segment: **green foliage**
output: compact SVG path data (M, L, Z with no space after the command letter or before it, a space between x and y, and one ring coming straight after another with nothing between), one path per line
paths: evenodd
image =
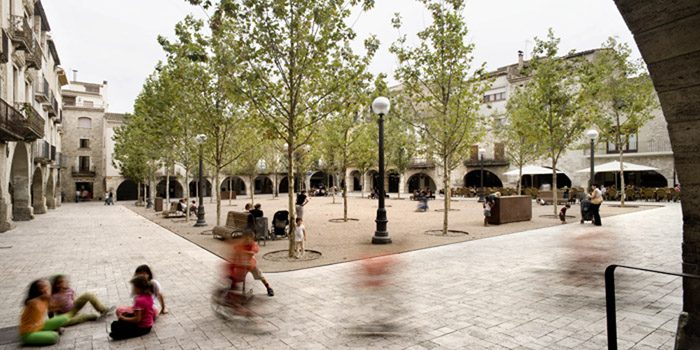
M432 16L432 24L417 34L420 42L417 47L410 48L406 47L406 37L402 36L389 50L399 58L400 66L394 75L402 83L401 93L410 104L410 113L405 119L418 130L425 153L437 158L441 164L445 199L445 213L442 232L447 233L450 189L450 172L458 166L468 153L469 146L477 142L483 135L483 122L478 112L481 104L483 94L488 89L489 81L482 73L484 65L479 67L473 73L472 60L473 44L464 44L468 33L463 14L465 2L458 0L421 0ZM398 13L393 21L394 26L399 29L403 26Z
M531 77L522 87L510 95L516 101L519 112L513 115L515 122L531 127L531 135L537 135L541 155L550 158L553 175L553 189L557 189L556 168L558 161L565 152L580 140L585 130L590 127L591 121L588 102L581 90L581 79L585 78L588 64L584 59L573 55L573 51L563 57L558 57L558 47L560 39L555 37L551 28L545 41L535 37L536 44L532 54L533 58L523 72ZM557 215L556 191L553 191L554 205L554 214Z
M609 38L597 54L588 72L586 83L586 91L591 102L594 121L600 131L600 142L613 144L620 151L619 158L621 165L621 189L624 188L624 172L623 151L629 142L632 135L636 135L640 129L653 118L652 112L659 107L653 85L642 60L631 60L631 48L625 43L619 43L613 38ZM624 205L624 195L621 203Z

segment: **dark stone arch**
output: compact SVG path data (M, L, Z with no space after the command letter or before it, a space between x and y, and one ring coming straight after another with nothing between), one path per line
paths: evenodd
M481 170L472 170L465 175L464 180L465 187L479 188L481 183L480 181L481 175ZM488 170L484 170L484 187L503 187L503 184L499 177L494 173Z
M138 200L138 185L134 181L130 180L124 180L118 187L116 193L116 201L134 200Z

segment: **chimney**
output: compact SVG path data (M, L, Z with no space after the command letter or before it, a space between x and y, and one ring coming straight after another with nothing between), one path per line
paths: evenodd
M523 70L524 66L524 54L522 50L519 50L518 53L518 67L519 71Z

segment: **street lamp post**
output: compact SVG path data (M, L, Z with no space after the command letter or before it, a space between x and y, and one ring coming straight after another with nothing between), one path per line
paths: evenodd
M372 238L372 244L389 244L392 242L388 232L387 231L387 223L388 223L385 206L385 196L384 179L385 175L384 162L384 121L383 117L387 114L390 108L390 101L385 97L377 97L372 104L372 110L379 115L378 121L379 139L378 145L379 151L378 163L379 167L379 174L378 185L379 189L378 194L378 207L376 219L376 230L374 235Z
M595 171L594 169L595 165L594 161L595 151L595 142L599 135L598 131L592 129L586 132L586 136L590 141L590 172L589 187L588 185L589 191L593 191L591 186L594 182Z
M480 159L480 184L479 197L478 202L482 204L485 200L484 195L484 158L485 150L481 147L478 151Z
M199 161L199 170L198 191L199 199L197 215L197 221L194 226L199 227L208 226L205 220L205 216L203 196L204 189L203 182L203 145L207 138L205 134L200 134L195 137L195 141L199 144L200 148ZM218 187L218 183L216 186Z

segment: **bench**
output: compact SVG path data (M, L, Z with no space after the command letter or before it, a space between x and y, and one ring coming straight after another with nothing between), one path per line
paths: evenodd
M173 202L169 210L165 211L162 212L163 216L167 218L183 217L187 215L186 212L180 211L179 208L179 203L177 202Z
M553 191L540 191L538 197L543 200L548 204L552 204L553 202ZM564 191L557 191L557 204L565 204L567 203L569 199L568 198L564 198Z
M268 219L265 217L254 218L252 214L242 212L228 211L226 223L224 226L215 226L212 232L214 238L223 240L230 239L248 229L255 231L255 240L257 241L264 240L266 245L267 236L269 235L268 223Z

